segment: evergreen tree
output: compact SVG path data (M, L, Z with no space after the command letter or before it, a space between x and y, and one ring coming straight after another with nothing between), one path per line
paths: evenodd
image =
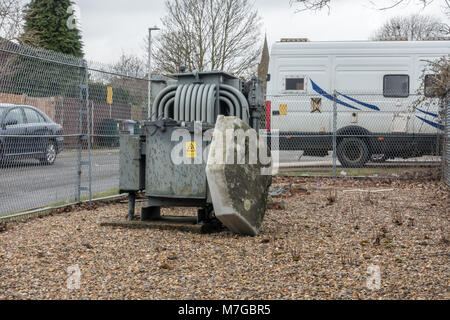
M25 13L25 20L24 33L21 38L24 43L31 44L26 40L30 34L37 39L40 47L51 50L79 57L83 56L81 36L80 31L76 26L69 28L68 23L72 18L72 13L68 8L73 4L71 0L33 0L26 6Z

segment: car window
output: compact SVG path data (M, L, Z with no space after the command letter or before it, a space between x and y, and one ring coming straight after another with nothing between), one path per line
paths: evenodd
M41 123L44 123L49 122L47 120L42 114L38 113L39 118Z
M6 116L5 112L9 109L8 108L2 107L0 107L0 123L3 118L4 113Z
M18 125L19 124L23 124L24 122L23 115L21 109L17 108L15 108L8 112L8 113L5 118L4 123L7 124L5 123L16 121Z
M27 120L27 121L29 124L38 123L42 122L42 118L35 110L27 108L24 109Z

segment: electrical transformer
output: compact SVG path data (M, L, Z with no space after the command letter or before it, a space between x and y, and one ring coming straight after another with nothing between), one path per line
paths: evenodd
M264 108L263 86L261 80L255 78L245 83L234 75L224 72L193 72L172 75L172 79L152 83L153 100L151 118L143 122L143 129L141 134L132 134L126 131L121 132L120 141L120 190L129 194L129 221L134 219L136 193L144 192L148 202L141 212L141 221L160 221L165 219L182 222L187 218L175 217L165 217L161 215L161 207L196 207L199 211L194 223L210 223L217 220L236 233L256 236L261 226L266 209L268 190L271 183L271 165L270 152L259 133L261 118ZM259 158L252 162L255 154L262 155L263 161Z

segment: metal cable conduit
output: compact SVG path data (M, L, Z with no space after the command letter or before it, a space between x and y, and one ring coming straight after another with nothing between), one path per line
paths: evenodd
M172 118L177 121L199 121L203 122L214 123L217 116L221 114L238 117L248 123L250 118L248 101L240 91L231 86L222 84L220 88L219 96L220 108L218 115L215 109L217 88L215 84L195 84L191 83L177 86L170 86L161 91L157 96L153 105L155 111L152 117L152 121L162 118Z

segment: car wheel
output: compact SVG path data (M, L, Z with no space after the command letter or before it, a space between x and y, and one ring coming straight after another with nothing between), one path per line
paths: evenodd
M55 143L51 141L47 144L44 157L40 159L40 162L45 165L52 165L55 163L56 159L57 152Z
M367 162L370 158L370 153L366 143L364 140L357 138L344 138L339 144L337 148L337 155L339 160L343 167L354 168L363 167Z

